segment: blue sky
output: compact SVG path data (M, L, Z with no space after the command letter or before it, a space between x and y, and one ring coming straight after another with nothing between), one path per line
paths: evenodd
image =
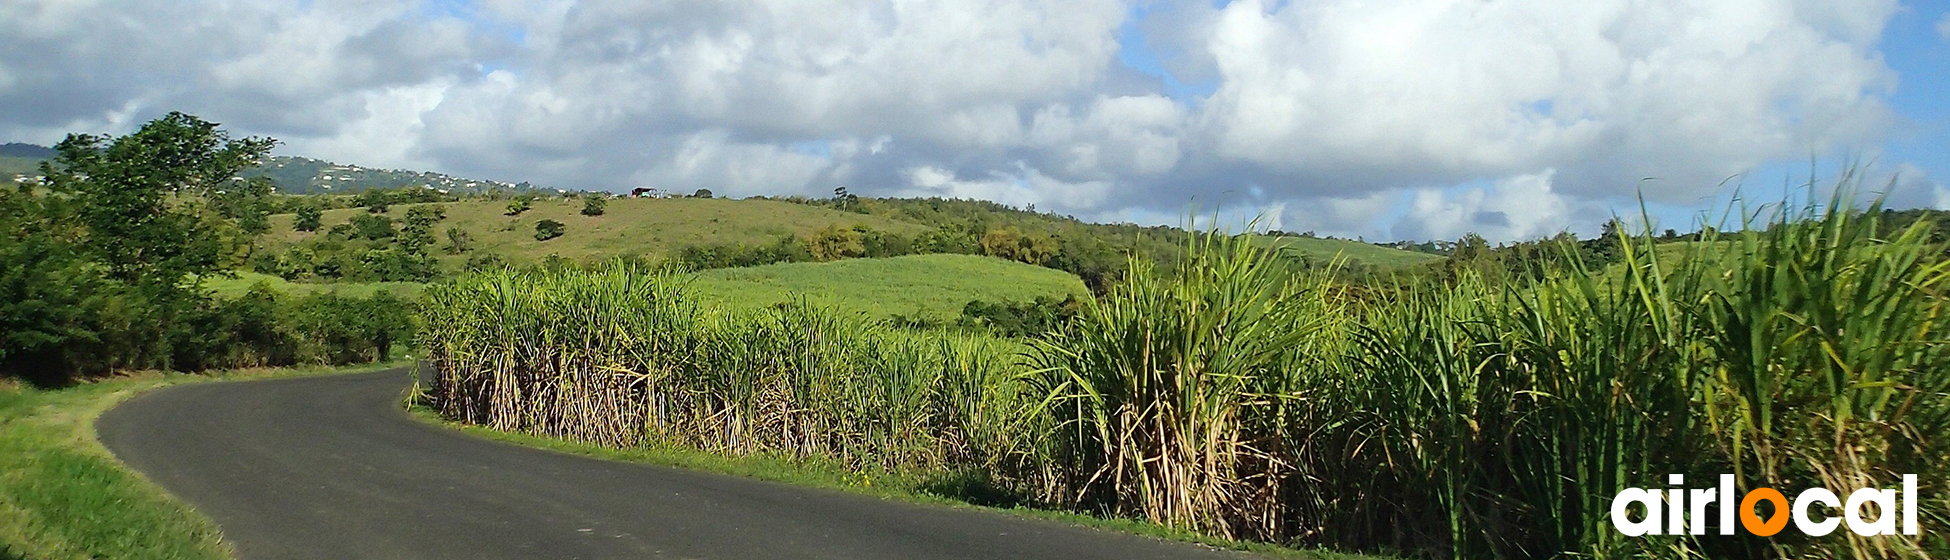
M1782 185L1805 181L1809 164L1830 175L1848 160L1871 164L1868 182L1879 188L1900 175L1890 200L1906 206L1950 206L1949 18L1944 3L1889 0L1595 0L1573 3L1515 0L1312 1L920 0L637 2L621 0L286 0L177 2L22 0L0 6L0 140L53 142L69 131L121 133L168 110L191 111L242 133L277 137L283 153L578 189L703 188L734 196L830 193L837 185L865 195L982 198L1099 220L1181 223L1188 207L1210 208L1290 230L1376 239L1451 239L1472 231L1500 241L1571 231L1588 235L1614 213L1635 213L1643 197L1661 226L1689 227L1700 212L1724 206L1737 185L1749 200L1779 199Z

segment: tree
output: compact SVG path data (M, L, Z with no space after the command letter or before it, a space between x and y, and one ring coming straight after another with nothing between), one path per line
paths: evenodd
M584 196L584 205L581 211L582 215L594 217L604 215L608 200L606 196L599 193L592 193Z
M390 217L371 214L356 215L350 222L358 236L366 239L377 240L391 238L397 235L394 222Z
M360 193L356 200L358 205L366 208L369 213L387 213L392 199L390 193L377 189L369 189Z
M512 216L517 216L533 207L530 197L522 196L515 199L509 202L505 215Z
M311 205L300 206L296 211L294 222L294 230L302 232L315 232L321 227L322 211L317 206Z
M693 198L701 198L708 199L714 197L714 193L708 189L697 189L692 195Z
M861 231L838 224L833 224L817 230L805 243L806 248L814 259L820 261L829 261L863 256L865 252Z
M265 158L276 141L258 138L233 139L216 124L182 113L172 112L129 135L112 140L102 135L72 134L56 146L57 157L41 165L52 191L71 194L81 201L78 216L87 233L83 249L104 265L110 278L155 289L172 289L191 274L204 275L218 271L223 263L222 231L230 220L208 202L212 194L242 185L236 174Z
M471 250L471 238L467 232L455 226L450 226L446 231L446 236L448 240L447 252L450 254L460 254Z
M565 225L561 222L550 219L545 219L537 222L534 236L537 241L545 241L559 237L563 235L565 231Z
M858 197L850 193L845 186L841 186L834 189L834 200L837 207L843 210L849 210L858 206Z

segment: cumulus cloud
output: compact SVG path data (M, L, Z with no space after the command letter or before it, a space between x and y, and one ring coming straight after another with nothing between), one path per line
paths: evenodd
M1574 202L1553 190L1554 170L1541 173L1524 175L1497 181L1489 186L1461 187L1452 192L1435 189L1425 189L1415 192L1409 212L1394 228L1399 237L1416 239L1455 239L1472 232L1494 240L1504 240L1543 237L1568 230L1572 224Z
M1594 226L1609 202L1637 194L1682 203L1723 178L1774 161L1877 141L1893 117L1885 100L1898 82L1876 48L1897 0L1743 0L1700 4L1675 0L1455 0L1271 2L1068 0L839 0L817 3L776 0L482 0L475 4L345 0L276 0L256 3L21 0L0 5L0 128L8 140L51 141L67 130L118 131L167 110L188 110L243 131L287 139L286 151L371 165L410 167L572 188L707 188L729 195L821 194L841 184L861 194L979 197L1093 218L1175 222L1190 200L1263 214L1282 228L1374 236L1451 237L1473 230L1497 240Z
M1642 177L1666 176L1678 191L1788 155L1872 138L1889 117L1880 95L1893 87L1893 76L1872 50L1882 22L1898 7L1891 0L1849 4L1861 11L1804 8L1819 3L1733 2L1690 4L1658 2L1474 2L1427 0L1396 3L1322 2L1271 5L1246 0L1225 6L1208 44L1223 79L1204 116L1218 156L1252 162L1312 181L1309 191L1352 182L1363 190L1413 180L1459 182L1556 168L1561 191L1587 197L1615 193Z

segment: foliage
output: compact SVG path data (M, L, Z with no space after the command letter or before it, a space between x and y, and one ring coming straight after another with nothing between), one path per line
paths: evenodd
M545 241L559 237L564 234L566 225L561 222L550 219L544 219L536 222L534 237L537 241Z
M470 235L466 231L455 226L451 226L446 229L446 236L448 243L446 250L448 254L462 254L472 249L472 240Z
M294 230L302 232L315 232L321 227L322 211L317 205L301 205L296 211L294 222Z
M1084 307L1084 301L1077 298L1075 294L1069 294L1060 299L1049 296L1037 296L1033 301L1018 303L1006 301L996 302L972 300L965 305L957 324L964 327L983 329L999 336L1022 338L1051 335L1068 326Z
M422 331L422 343L439 377L431 389L434 405L447 416L500 428L618 446L637 445L649 440L738 454L779 453L804 457L832 457L854 467L901 470L938 468L946 464L1006 464L1012 443L999 441L1011 420L1008 345L982 338L922 339L802 302L748 311L713 312L697 305L678 277L615 265L591 271L575 269L492 272L430 287L422 303L428 321L449 327Z
M860 231L854 228L849 228L834 224L818 230L804 241L807 251L813 260L824 262L846 258L854 258L864 256L866 252Z
M523 196L511 200L507 205L507 210L504 215L511 216L517 216L531 209L532 207L532 201L531 197Z
M75 215L87 239L79 246L105 267L109 278L153 290L174 290L186 276L214 271L222 264L226 242L239 235L231 218L218 210L209 195L221 189L241 186L235 175L267 154L274 142L258 138L232 139L213 123L180 113L171 113L120 139L74 133L55 147L58 156L42 166L52 192L71 195L80 202Z
M203 282L247 261L256 268L282 271L290 265L270 252L250 252L256 237L268 230L269 188L263 181L238 179L237 171L255 163L272 146L270 140L232 139L210 122L173 112L119 139L75 134L57 146L58 157L42 166L49 180L47 189L24 188L0 195L0 325L0 374L44 385L65 385L83 377L129 369L172 369L190 371L229 366L281 365L314 360L321 351L305 343L308 330L285 319L287 303L277 294L260 291L222 300L211 297ZM342 245L360 229L349 226L325 237ZM338 269L341 262L304 263L315 269ZM391 227L389 218L369 215L369 222Z
M698 189L690 196L693 198L704 198L706 199L713 198L714 194L710 189Z
M590 193L583 196L584 204L580 214L593 217L602 215L605 213L608 201L608 197L599 193Z
M1793 207L1729 233L1704 228L1676 259L1651 236L1612 231L1613 264L1587 269L1586 244L1563 237L1527 253L1493 254L1487 244L1458 243L1464 259L1515 258L1394 286L1354 286L1334 275L1300 270L1277 250L1248 237L1190 236L1170 267L1133 258L1121 284L1081 305L1070 325L1034 338L1019 362L996 353L999 341L939 331L904 332L850 313L803 303L761 308L702 308L681 278L632 270L501 272L464 278L429 300L427 314L460 329L422 332L443 374L440 402L449 417L616 446L675 445L738 454L770 451L838 459L854 467L973 473L1003 494L1043 505L1132 517L1217 534L1347 550L1390 551L1424 557L1938 557L1950 553L1950 540L1938 532L1895 538L1622 537L1609 525L1609 498L1625 487L1661 487L1668 472L1705 486L1719 473L1734 473L1739 489L1890 486L1903 473L1934 473L1950 453L1950 357L1945 247L1927 220L1894 229L1839 195L1824 207ZM1922 478L1922 524L1950 523L1939 477Z
M380 214L388 212L390 206L394 201L390 193L380 189L371 189L360 192L356 198L356 204L367 209L368 213Z

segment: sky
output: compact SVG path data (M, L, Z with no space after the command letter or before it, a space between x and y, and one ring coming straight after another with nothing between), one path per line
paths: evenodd
M1452 240L1472 231L1497 242L1572 232L1588 237L1615 214L1684 230L1742 202L1775 202L1811 179L1827 186L1847 166L1894 207L1950 207L1950 2L1878 0L1206 0L1184 1L1052 0L440 0L413 2L366 0L11 0L0 4L0 140L52 144L71 132L123 134L171 110L196 114L237 134L276 137L282 154L574 189L622 191L642 186L734 196L828 195L839 185L858 195L979 198L1092 220L1184 225L1188 216L1218 214L1223 222L1376 240Z

